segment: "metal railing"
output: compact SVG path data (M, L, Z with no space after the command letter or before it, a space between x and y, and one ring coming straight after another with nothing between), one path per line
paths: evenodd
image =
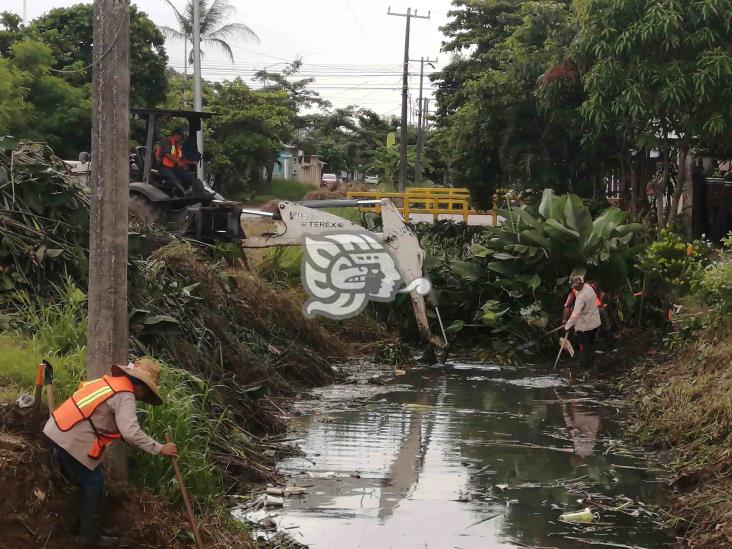
M380 200L384 198L390 199L401 213L404 220L409 222L411 214L427 214L433 216L433 221L437 221L440 215L461 216L467 225L470 215L491 215L493 224L495 225L495 216L490 212L479 212L472 209L470 205L469 192L467 188L438 187L409 187L405 193L372 191L354 191L346 193L349 199L368 200ZM360 210L380 213L380 205L361 206Z

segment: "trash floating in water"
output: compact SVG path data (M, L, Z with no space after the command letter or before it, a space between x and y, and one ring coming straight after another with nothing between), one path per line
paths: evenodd
M256 510L268 507L284 507L284 501L282 497L279 497L265 493L259 496L253 500L244 505L244 507L250 510L256 511Z
M266 494L270 496L297 496L306 494L306 489L303 487L295 486L283 488L269 486L266 490Z
M560 515L559 520L565 522L583 524L588 524L600 521L600 516L598 512L593 513L590 508L586 508L581 511L564 513L565 514Z

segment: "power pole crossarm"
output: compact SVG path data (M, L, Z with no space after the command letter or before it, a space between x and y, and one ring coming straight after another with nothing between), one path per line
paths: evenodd
M403 72L402 101L401 116L400 149L400 157L398 191L403 193L406 189L407 175L408 120L408 115L409 57L409 52L411 21L412 18L421 19L430 19L431 11L425 16L418 15L418 11L408 8L406 13L400 13L392 12L389 6L387 14L393 16L406 17L406 23L405 42Z

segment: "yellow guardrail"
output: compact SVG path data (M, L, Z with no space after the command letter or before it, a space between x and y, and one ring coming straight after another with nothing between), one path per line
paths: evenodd
M438 220L440 215L460 215L467 225L470 215L477 215L486 214L486 212L477 212L470 207L469 192L466 188L433 187L423 188L410 188L405 193L372 191L353 191L347 193L348 198L363 200L380 200L385 198L390 199L395 206L400 210L404 220L408 221L411 214L432 214L434 222ZM359 210L380 213L380 205L362 206ZM492 224L495 224L495 217L493 216Z

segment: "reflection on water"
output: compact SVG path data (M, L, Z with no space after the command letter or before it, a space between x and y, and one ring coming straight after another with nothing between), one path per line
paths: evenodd
M573 388L557 377L526 369L503 370L495 366L461 364L454 369L411 371L394 386L333 386L316 391L323 399L298 403L302 416L294 419L292 427L307 458L293 458L280 463L280 469L301 484L312 484L305 498L288 498L284 509L273 516L283 530L314 548L401 548L582 547L581 539L617 546L665 547L668 540L643 513L638 518L619 513L602 513L605 525L580 531L556 520L565 509L576 510L578 494L567 492L568 481L587 483L584 491L609 496L625 495L637 501L653 502L659 485L647 470L631 468L645 465L640 452L620 446L615 439L622 411L602 404L603 394L591 387Z

